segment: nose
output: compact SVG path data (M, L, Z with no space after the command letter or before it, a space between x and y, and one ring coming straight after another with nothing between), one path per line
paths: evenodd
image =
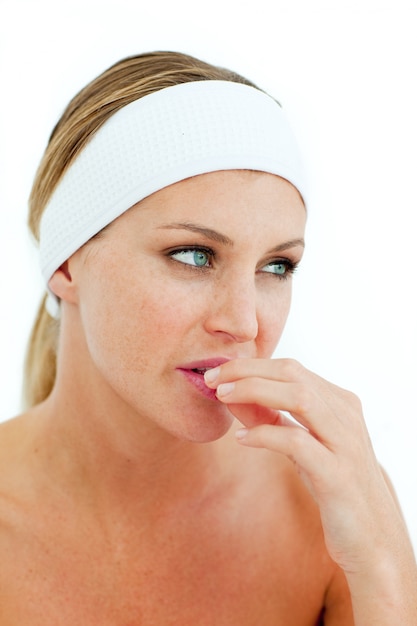
M254 281L250 279L246 281L242 280L238 281L234 280L231 284L220 283L214 291L205 325L206 329L209 333L218 335L221 334L236 342L241 343L248 342L256 339L259 330L257 304L257 295Z

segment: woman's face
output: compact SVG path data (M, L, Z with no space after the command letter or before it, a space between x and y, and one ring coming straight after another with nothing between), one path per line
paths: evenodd
M85 347L83 358L93 385L99 380L114 401L135 410L137 416L184 439L196 441L212 441L226 432L234 420L228 410L203 383L204 370L230 359L246 357L270 358L281 335L290 308L292 272L302 256L306 214L300 195L290 183L274 175L248 171L226 171L202 175L177 183L150 196L121 216L99 237L92 240L70 259L69 270L76 273L78 319Z

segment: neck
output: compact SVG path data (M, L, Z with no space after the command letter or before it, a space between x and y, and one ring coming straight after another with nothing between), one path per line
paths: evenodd
M90 502L95 500L97 506L140 506L146 510L162 499L168 501L204 497L224 475L224 460L220 461L225 440L220 439L211 443L194 443L175 437L124 402L101 377L89 358L83 339L74 327L71 332L61 332L56 383L51 395L38 409L38 438L44 451L45 467L54 479L61 480L66 489L71 485L77 498L84 493Z
M56 486L77 505L89 507L100 518L123 518L128 525L130 520L140 520L150 522L165 515L168 510L183 510L183 506L200 506L230 483L230 453L223 454L224 449L229 443L229 435L212 443L196 443L180 440L136 415L121 412L113 413L89 394L88 405L83 400L82 393L72 394L70 403L58 386L38 410L36 441L38 449L43 452L38 457L44 471L53 483L54 491Z
M92 496L104 503L119 501L122 505L137 503L143 507L150 506L161 498L173 500L195 496L200 497L210 489L220 469L219 464L221 442L204 444L182 441L151 425L132 421L131 416L123 416L88 410L78 412L75 408L65 409L55 393L42 406L42 417L39 434L45 443L44 447L49 463L54 463L53 475L62 478L63 484L72 483L77 493L85 492L90 501Z

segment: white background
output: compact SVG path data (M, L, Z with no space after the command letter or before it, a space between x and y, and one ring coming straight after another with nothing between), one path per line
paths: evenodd
M105 68L126 55L157 49L176 49L237 70L279 99L290 117L307 160L311 182L307 252L295 282L293 312L277 355L291 356L336 383L354 391L361 397L376 452L395 484L415 547L417 543L417 450L416 369L417 333L415 238L417 145L417 10L413 1L356 0L317 2L306 0L211 0L205 3L186 0L155 2L72 0L66 3L55 0L0 0L0 58L1 62L0 111L0 420L19 412L22 365L27 337L42 288L35 251L26 232L27 199L34 173L52 127L72 95Z

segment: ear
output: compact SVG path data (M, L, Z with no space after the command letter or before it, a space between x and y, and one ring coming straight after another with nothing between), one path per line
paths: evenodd
M60 300L72 303L76 303L76 289L72 279L71 273L69 267L69 262L65 261L54 273L50 279L48 285L50 289Z

